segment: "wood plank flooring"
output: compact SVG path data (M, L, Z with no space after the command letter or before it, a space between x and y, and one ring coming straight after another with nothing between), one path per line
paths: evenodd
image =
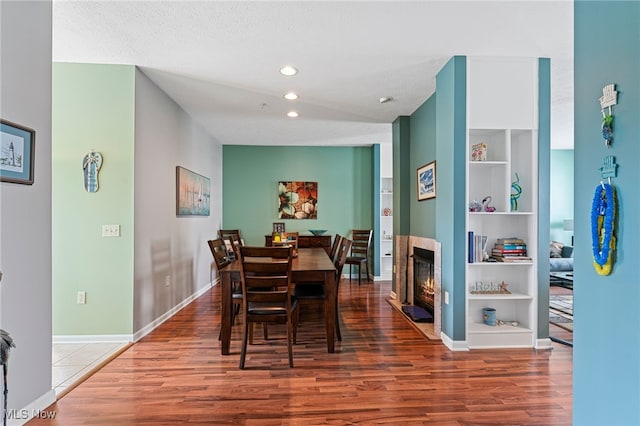
M294 353L294 369L288 368L286 341L282 329L270 325L270 338L266 343L257 331L254 345L249 345L245 370L238 370L241 329L240 320L234 325L231 355L221 356L218 338L219 314L219 288L215 287L123 353L46 410L55 412L55 420L33 420L28 424L69 425L306 425L392 424L413 425L570 425L572 421L572 348L556 343L552 352L522 349L451 352L438 341L430 341L412 327L402 315L385 301L390 292L390 282L365 282L360 286L343 279L340 286L340 299L343 341L337 342L335 354L327 354L320 310L303 312Z

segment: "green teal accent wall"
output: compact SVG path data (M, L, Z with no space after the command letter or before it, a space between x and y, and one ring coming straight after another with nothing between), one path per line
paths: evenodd
M563 221L566 219L573 219L574 215L573 204L574 206L574 151L572 150L551 150L550 159L550 240L562 242L564 244L571 244L571 239L573 232L565 231Z
M272 223L281 221L277 216L278 201L276 184L280 181L318 181L318 220L284 220L287 231L306 233L308 229L327 229L328 233L349 236L354 228L372 229L374 224L373 217L373 147L242 146L224 145L223 150L223 228L241 229L245 243L251 245L264 245L264 235L271 233Z
M575 129L574 230L575 234L574 269L575 288L573 414L575 425L640 425L640 293L640 230L638 189L640 182L640 74L640 1L574 1L574 34ZM592 264L592 252L590 214L594 192L601 179L599 171L603 157L613 155L618 165L617 176L611 182L617 189L618 208L616 257L612 272L609 276L598 275ZM614 106L614 139L610 148L605 147L600 130L602 116L598 100L604 86L615 82L618 93L618 105Z
M410 235L417 236L435 238L436 231L436 205L438 197L418 202L417 195L417 182L416 173L418 168L436 159L436 95L434 93L410 116L410 165L409 170L412 176L409 194L414 195L410 199ZM438 166L436 162L436 185L438 182Z
M536 258L541 260L538 264L538 296L537 335L538 339L549 339L549 311L548 307L549 293L549 262L545 261L549 255L549 244L548 240L549 232L550 203L549 199L550 177L549 169L550 163L550 141L551 93L550 60L546 58L538 58L538 65L538 196L537 239L539 243Z
M436 76L437 95L436 100L436 113L437 117L436 138L437 143L436 158L436 221L438 225L436 229L436 238L442 245L442 291L449 293L449 303L442 306L442 332L453 340L465 341L465 244L466 238L465 225L466 203L465 199L466 157L466 57L454 56Z
M410 116L400 116L392 123L393 175L393 232L394 236L410 234L410 214L411 196L410 189L412 178L412 173L410 165ZM396 274L394 270L392 274L392 291L397 294L396 281ZM395 240L393 248L397 250Z
M52 81L52 191L53 335L103 335L132 333L133 243L134 96L135 72L134 66L54 63ZM99 190L94 193L86 192L83 185L82 159L91 149L100 152L104 159L99 175ZM101 236L102 224L120 224L121 237L105 238ZM86 304L76 304L77 291L86 291Z
M372 171L373 175L372 184L372 191L373 195L372 199L373 205L373 212L374 234L378 238L372 238L372 242L373 256L372 260L374 276L380 276L380 260L381 244L380 235L382 234L381 227L381 204L380 200L381 186L381 173L380 169L381 159L381 152L379 143L372 146Z

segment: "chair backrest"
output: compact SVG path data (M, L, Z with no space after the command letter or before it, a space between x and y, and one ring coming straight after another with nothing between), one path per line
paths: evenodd
M218 234L219 238L225 241L226 246L230 256L238 258L237 248L243 244L239 229L230 229L226 230L222 229L219 229Z
M351 257L368 257L368 252L371 240L373 231L371 230L363 230L353 229L352 234Z
M226 246L224 240L220 238L213 240L208 240L208 244L215 262L218 270L222 269L232 262L228 255Z
M243 296L246 301L260 303L282 303L289 311L292 291L291 272L292 267L293 247L263 247L243 246L239 248L241 264L241 275Z
M329 254L330 258L335 262L336 257L336 253L343 237L339 234L336 234Z
M299 232L272 232L272 245L277 246L284 246L288 245L294 247L297 251L298 247L298 242ZM278 242L275 241L276 234L278 234L281 240Z
M339 282L342 272L344 266L350 250L352 246L352 241L344 237L342 237L338 248L336 252L335 261L334 259L334 264L336 268L336 278Z

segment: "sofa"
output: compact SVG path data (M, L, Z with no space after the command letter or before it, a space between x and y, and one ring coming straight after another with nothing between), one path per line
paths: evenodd
M550 272L569 272L573 271L573 246L563 244L563 243L552 241L550 244Z

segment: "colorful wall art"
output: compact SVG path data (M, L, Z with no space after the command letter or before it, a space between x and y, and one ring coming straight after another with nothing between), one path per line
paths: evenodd
M285 181L280 181L278 184L278 219L317 219L318 187L317 182Z

